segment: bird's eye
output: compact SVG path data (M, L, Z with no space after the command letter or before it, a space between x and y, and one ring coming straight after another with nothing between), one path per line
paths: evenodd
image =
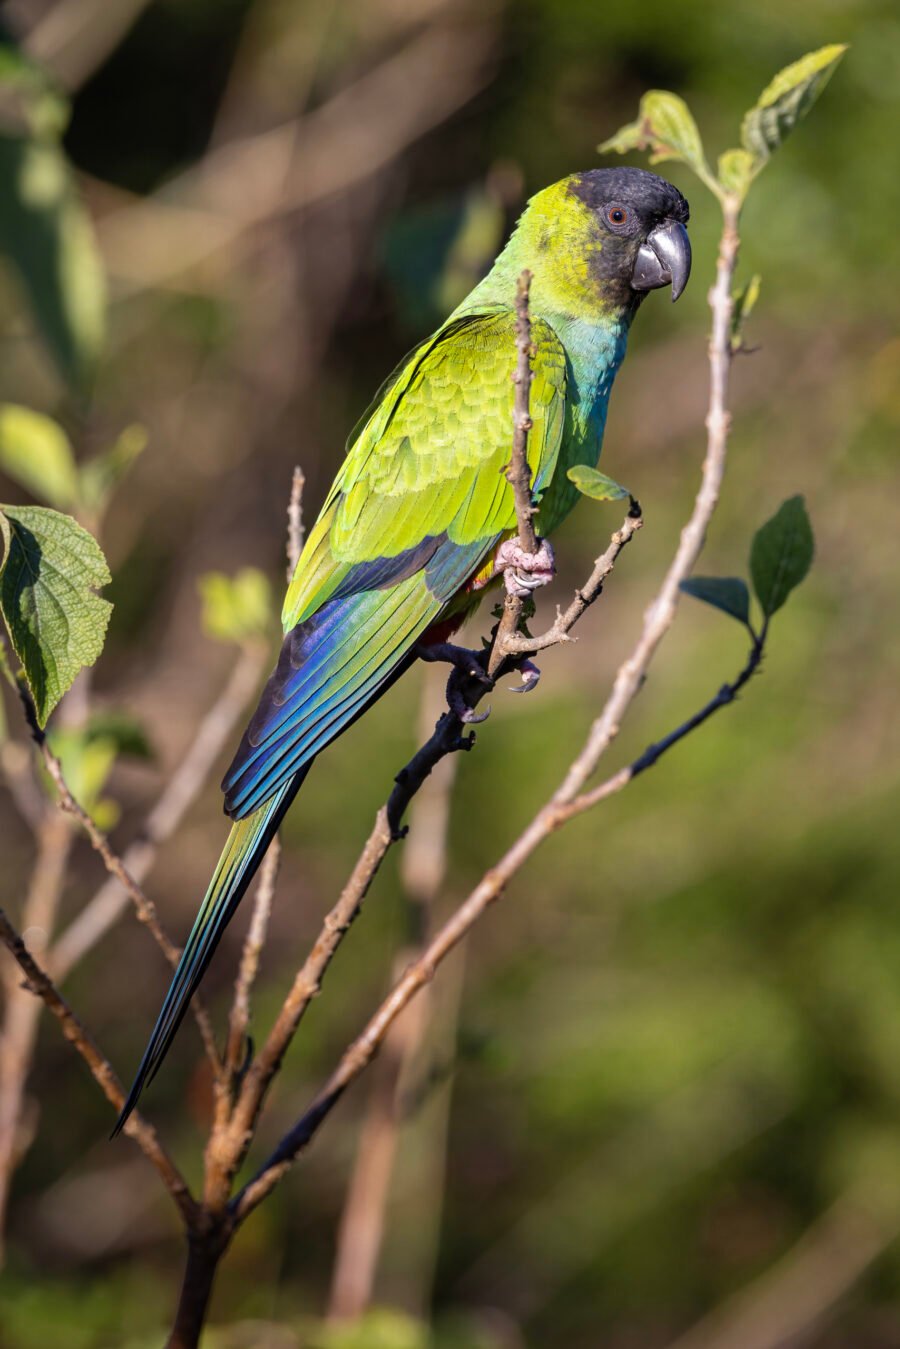
M611 206L607 212L607 219L612 224L620 226L626 224L629 218L628 212L624 207L618 206Z

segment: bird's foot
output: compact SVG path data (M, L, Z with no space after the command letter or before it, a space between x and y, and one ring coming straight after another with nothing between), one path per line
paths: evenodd
M512 538L501 544L495 556L494 572L502 572L507 593L521 599L527 598L535 590L550 583L556 574L555 559L552 547L547 539L540 539L537 553L529 553L522 549L517 538Z
M510 686L509 691L519 694L531 692L537 687L541 676L541 671L531 660L525 659L518 667L521 674L522 682L520 686Z
M453 673L476 680L487 687L493 688L493 681L487 673L483 664L482 653L447 642L419 643L416 648L416 653L423 661L450 663L454 668Z

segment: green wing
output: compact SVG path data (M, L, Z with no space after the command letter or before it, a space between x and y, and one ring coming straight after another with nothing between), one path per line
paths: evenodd
M286 639L279 662L224 784L227 811L238 819L259 808L355 717L390 679L419 638L484 562L503 534L515 529L514 497L503 472L510 456L516 351L514 314L505 308L460 315L414 352L386 386L354 442L306 544L287 595L283 616ZM563 347L548 324L536 320L532 330L535 349L528 458L538 492L550 481L559 451L565 415L566 363Z

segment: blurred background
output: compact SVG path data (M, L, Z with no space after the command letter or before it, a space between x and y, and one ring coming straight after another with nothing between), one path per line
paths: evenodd
M751 535L787 495L805 493L818 544L813 573L774 624L766 666L741 699L627 791L551 840L435 983L428 1023L393 1095L399 1134L367 1287L337 1288L361 1130L377 1130L392 1060L355 1086L286 1182L241 1231L215 1290L209 1345L491 1349L565 1345L573 1349L754 1349L791 1344L887 1349L900 1344L900 970L898 435L900 428L900 185L893 148L900 108L900 20L893 0L733 0L732 4L514 0L7 0L2 21L72 103L62 142L92 223L108 296L107 329L89 400L69 393L59 370L75 360L17 272L39 236L18 231L13 206L0 219L0 399L49 413L65 427L82 461L125 436L132 468L101 523L116 605L104 655L76 701L134 728L96 802L120 849L133 840L224 690L242 711L267 664L284 571L285 512L294 464L303 465L307 519L319 509L350 431L387 372L483 274L529 193L598 161L595 146L633 116L645 88L671 88L688 99L712 153L735 143L739 118L779 67L827 41L853 43L827 94L761 178L745 213L742 275L763 274L747 355L735 361L731 467L701 571L744 574ZM546 654L541 688L526 701L497 694L476 750L455 766L446 875L431 903L438 918L460 899L557 783L630 644L691 505L704 445L706 294L716 260L717 206L677 164L670 175L692 200L693 283L674 310L663 293L644 305L613 397L602 467L641 498L647 522L572 648ZM11 1192L0 1320L3 1349L157 1345L173 1306L183 1251L171 1202L130 1142L106 1143L111 1112L54 1025L42 1017L26 1092L23 1155ZM318 764L284 830L285 860L251 1028L263 1034L428 713L416 670ZM383 992L409 933L409 893L436 889L446 777L414 823L412 862L391 856L293 1047L262 1127L257 1160L300 1111ZM124 1078L131 1074L169 977L162 958L128 913L80 955L63 987ZM742 630L715 612L687 601L608 763L618 766L691 713L744 663ZM145 881L173 937L183 940L224 833L217 783L241 727L236 722ZM189 1020L145 1104L189 1176L199 1177L211 1091ZM0 796L1 903L20 915L36 848L20 817L24 734L10 703ZM250 567L272 587L272 625L264 640L202 618L201 577ZM617 507L584 502L557 539L561 575L544 607L567 595L618 523ZM100 278L75 204L66 245L80 279L73 305L85 344L99 343ZM54 927L64 933L103 885L99 860L73 838ZM222 1025L247 915L231 927L204 987ZM28 500L19 484L0 478L0 500Z

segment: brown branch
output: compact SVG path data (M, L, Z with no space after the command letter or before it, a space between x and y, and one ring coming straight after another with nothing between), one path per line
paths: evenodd
M110 1064L56 988L50 978L30 953L4 911L0 908L0 939L10 952L26 976L29 990L43 1002L60 1023L64 1036L84 1060L101 1090L116 1112L120 1112L125 1100L125 1094L121 1084ZM155 1168L178 1208L186 1225L191 1228L196 1218L197 1207L179 1170L159 1141L154 1128L136 1111L125 1124L124 1132L135 1141Z
M148 816L139 836L122 854L123 867L135 883L140 885L155 863L160 847L174 832L196 799L237 722L258 687L269 657L267 645L260 643L245 648L222 692L201 722L196 735L179 766ZM107 932L124 912L131 897L128 888L113 874L58 939L47 961L56 980L61 980Z
M531 478L527 455L528 435L532 425L530 413L530 389L533 376L531 365L532 351L529 299L532 273L525 268L518 279L515 306L516 320L515 324L517 361L513 375L514 393L512 453L504 473L513 490L519 544L527 553L536 553L538 545L533 525L534 507L531 490ZM522 598L508 593L487 664L487 673L494 678L500 673L509 651L508 642L518 631L522 618L524 603Z
M139 921L145 925L172 968L177 966L181 952L164 931L155 908L90 815L74 797L66 782L61 763L51 748L44 733L37 724L32 702L21 684L23 704L32 735L39 749L46 769L57 789L59 808L79 823L87 834L92 846L99 855L107 870L123 887L132 901ZM221 1075L221 1062L210 1020L202 1000L195 997L192 1003L193 1011L209 1061L217 1081Z
M7 1205L12 1175L31 1142L24 1106L26 1086L36 1044L41 1003L24 988L15 966L10 963L3 971L5 1005L0 1040L0 1264ZM43 819L38 829L36 858L22 914L22 928L32 942L45 946L53 929L64 886L73 837L72 822L44 802Z
M287 581L290 585L302 551L304 540L304 530L302 514L302 496L305 484L305 476L300 466L295 466L292 477L292 482L287 514L288 523L286 553L287 557Z
M344 1055L320 1093L254 1177L232 1201L231 1210L237 1224L271 1192L348 1087L373 1059L393 1023L410 1001L431 980L438 965L476 923L541 844L571 817L571 809L618 732L622 719L642 685L655 652L672 624L678 601L680 584L690 573L700 553L718 498L725 467L729 423L726 401L731 352L732 283L739 245L737 204L727 199L715 284L710 294L712 329L710 344L710 398L707 419L707 448L694 507L658 593L645 614L642 630L630 655L620 667L605 706L593 724L584 745L556 792L533 818L524 831L434 937L421 957L412 964Z
M433 1007L423 998L416 1006L417 1015L406 1015L393 1026L373 1077L370 1096L357 1143L356 1157L339 1226L328 1313L330 1320L354 1319L363 1314L371 1300L386 1227L391 1183L406 1111L407 1077L428 1036ZM392 961L394 982L427 941L432 907L447 871L447 840L455 762L450 756L424 785L412 804L409 832L401 863L401 876L406 902L407 941ZM423 683L420 719L421 734L425 737L444 700L443 682L432 667L427 668Z

